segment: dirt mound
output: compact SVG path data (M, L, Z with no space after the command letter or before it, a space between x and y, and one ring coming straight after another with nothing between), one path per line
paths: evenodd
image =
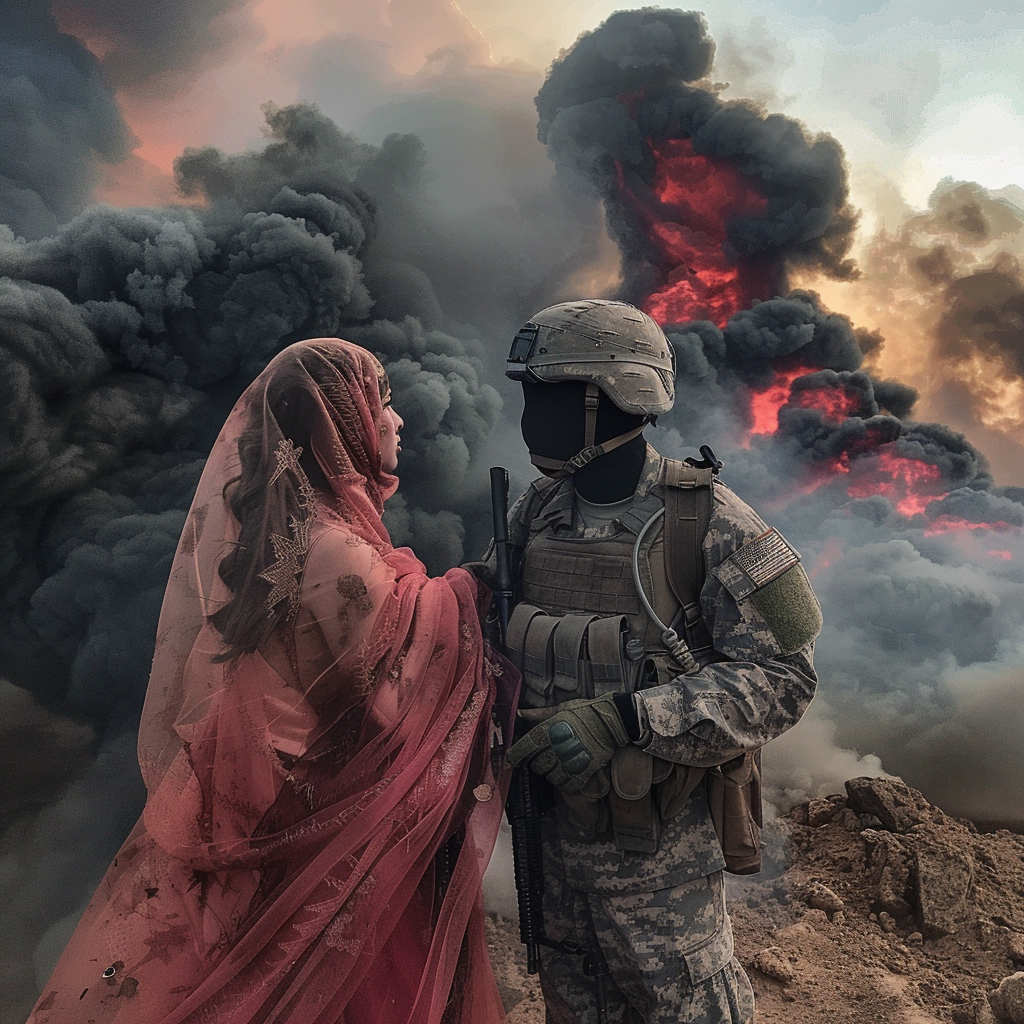
M1024 978L1011 977L1024 967L1024 836L1005 830L982 833L970 822L948 816L899 779L854 779L846 784L847 793L805 803L766 826L764 870L746 878L727 876L737 955L748 972L757 995L757 1024L935 1024L1024 1024ZM495 966L512 1024L542 1024L545 1015L535 979L526 977L515 924L494 917L488 922Z

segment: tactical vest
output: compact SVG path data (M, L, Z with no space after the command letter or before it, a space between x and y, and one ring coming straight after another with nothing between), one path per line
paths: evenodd
M506 646L523 674L522 707L540 708L611 692L631 692L665 682L682 674L639 598L633 570L634 547L646 524L664 508L665 528L648 530L639 548L637 564L641 585L662 622L685 634L689 650L701 664L718 658L701 614L700 593L705 576L702 542L710 520L714 470L665 459L664 498L651 493L617 520L621 528L615 536L578 539L552 523L562 521L573 492L563 491L559 500L545 502L542 494L528 513L530 534L523 551L519 602L509 623ZM576 826L595 836L611 828L620 849L643 853L657 852L661 822L679 813L704 775L704 770L668 762L630 744L617 751L608 769L595 775L581 795L562 795Z

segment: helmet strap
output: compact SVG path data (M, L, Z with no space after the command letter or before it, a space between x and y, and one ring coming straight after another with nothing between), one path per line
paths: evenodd
M590 382L586 383L585 401L585 450L595 447L597 413L600 399L600 392L596 384Z
M618 448L639 436L651 421L648 417L641 424L628 432L597 445L590 444L568 460L564 461L549 458L530 453L530 459L533 465L540 469L554 471L550 475L557 478L563 478L573 473L598 457Z

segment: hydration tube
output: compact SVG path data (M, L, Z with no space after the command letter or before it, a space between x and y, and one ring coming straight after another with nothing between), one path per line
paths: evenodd
M647 614L652 622L661 632L661 639L667 651L680 666L685 674L692 674L699 671L700 667L692 655L684 639L672 628L661 620L644 591L639 572L639 554L642 541L650 530L666 513L663 506L647 521L637 535L632 554L632 571L636 589Z

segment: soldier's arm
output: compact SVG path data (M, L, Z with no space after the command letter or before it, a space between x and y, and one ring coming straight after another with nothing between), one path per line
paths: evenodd
M702 609L719 658L696 673L644 691L637 699L642 744L655 755L676 762L708 767L764 745L799 721L814 693L817 680L813 665L813 644L821 625L820 610L804 570L792 549L742 502L724 488L717 497L704 549L709 572L702 592Z

